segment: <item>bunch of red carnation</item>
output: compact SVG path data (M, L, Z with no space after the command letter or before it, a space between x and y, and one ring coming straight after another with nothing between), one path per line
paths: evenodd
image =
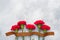
M38 20L34 22L34 24L26 24L26 21L25 20L20 21L17 24L12 26L11 30L14 30L15 31L16 30L22 29L21 24L23 26L26 25L26 27L28 29L34 30L36 27L35 25L39 25L41 30L42 29L42 30L50 30L50 26L46 25L45 22L43 20ZM34 25L34 24L36 24Z
M23 32L24 28L26 26L26 29L28 29L29 30L29 32L32 32L32 30L35 30L36 29L36 26L37 26L39 33L42 29L45 34L47 31L50 30L50 26L46 25L45 22L43 20L37 20L34 22L34 24L26 24L26 21L25 20L18 21L16 25L14 25L11 27L11 30L15 31L17 34L20 28L22 31ZM38 40L40 40L40 37L38 37L39 39ZM24 40L24 37L23 37L23 40ZM34 24L36 24L34 25ZM37 25L35 26L35 25ZM43 40L44 40L44 39Z

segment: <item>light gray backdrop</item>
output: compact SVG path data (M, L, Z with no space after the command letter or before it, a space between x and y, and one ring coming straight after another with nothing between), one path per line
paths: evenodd
M28 24L29 23L33 23L35 20L40 19L44 20L46 23L47 24L51 26L51 30L49 31L54 31L55 33L55 35L53 36L48 36L47 35L46 40L60 40L60 0L0 0L0 40L14 40L15 38L15 36L14 35L7 37L6 37L5 33L9 31L10 31L11 26L15 24L16 24L17 21L22 20L26 20ZM34 35L33 37L32 35L32 39L35 38L33 39L38 40L38 37ZM29 40L29 37L25 37L25 40ZM20 38L19 36L19 40L22 40L21 36ZM26 28L25 31L27 31Z

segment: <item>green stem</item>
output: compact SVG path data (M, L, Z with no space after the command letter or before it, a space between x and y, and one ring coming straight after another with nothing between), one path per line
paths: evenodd
M40 36L38 36L38 40L40 40ZM40 33L40 28L39 31Z
M15 40L18 40L18 37L16 35Z
M16 28L15 33L18 33L18 30ZM18 40L18 37L16 35L15 40Z
M24 40L24 36L22 36L22 39ZM23 28L22 31L23 33Z
M44 36L42 40L45 40L45 38Z
M23 34L24 25L22 23L21 27L22 31ZM22 40L24 40L24 36L22 36Z
M31 33L32 31L30 28L29 32ZM30 40L31 40L31 36L30 35Z
M38 40L40 40L40 37L38 35Z
M30 40L31 40L31 36L30 35Z
M32 40L34 40L33 38Z
M47 30L43 30L44 34L48 31ZM45 40L45 37L43 37L43 40Z
M40 31L40 29L41 25L37 25L38 29L39 33ZM38 36L38 40L40 40L40 36Z

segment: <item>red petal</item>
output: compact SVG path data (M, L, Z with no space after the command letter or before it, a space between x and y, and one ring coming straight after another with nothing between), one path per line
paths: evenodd
M32 24L27 24L26 27L28 29L34 30L35 28L36 27Z
M17 30L15 29L19 30L20 28L21 27L17 25L13 25L11 29L12 30Z
M23 24L24 25L26 25L26 21L20 21L16 24L18 25L19 25L19 26Z
M40 20L38 20L33 23L37 25L40 24L44 24L44 21Z
M42 25L41 28L43 30L50 30L50 27L47 25Z

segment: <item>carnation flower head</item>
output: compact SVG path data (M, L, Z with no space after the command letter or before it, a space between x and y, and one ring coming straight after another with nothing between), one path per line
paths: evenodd
M46 25L42 25L41 28L43 30L50 30L50 26Z
M22 20L24 21L20 21L16 24L20 26L21 25L26 25L26 21Z
M37 20L33 23L35 24L38 25L42 24L40 25L44 24L44 21L43 20Z
M34 30L35 28L36 27L32 24L28 24L27 23L26 28L30 30Z
M17 25L13 25L11 29L11 30L16 31L14 30L19 30L20 28L21 27Z

